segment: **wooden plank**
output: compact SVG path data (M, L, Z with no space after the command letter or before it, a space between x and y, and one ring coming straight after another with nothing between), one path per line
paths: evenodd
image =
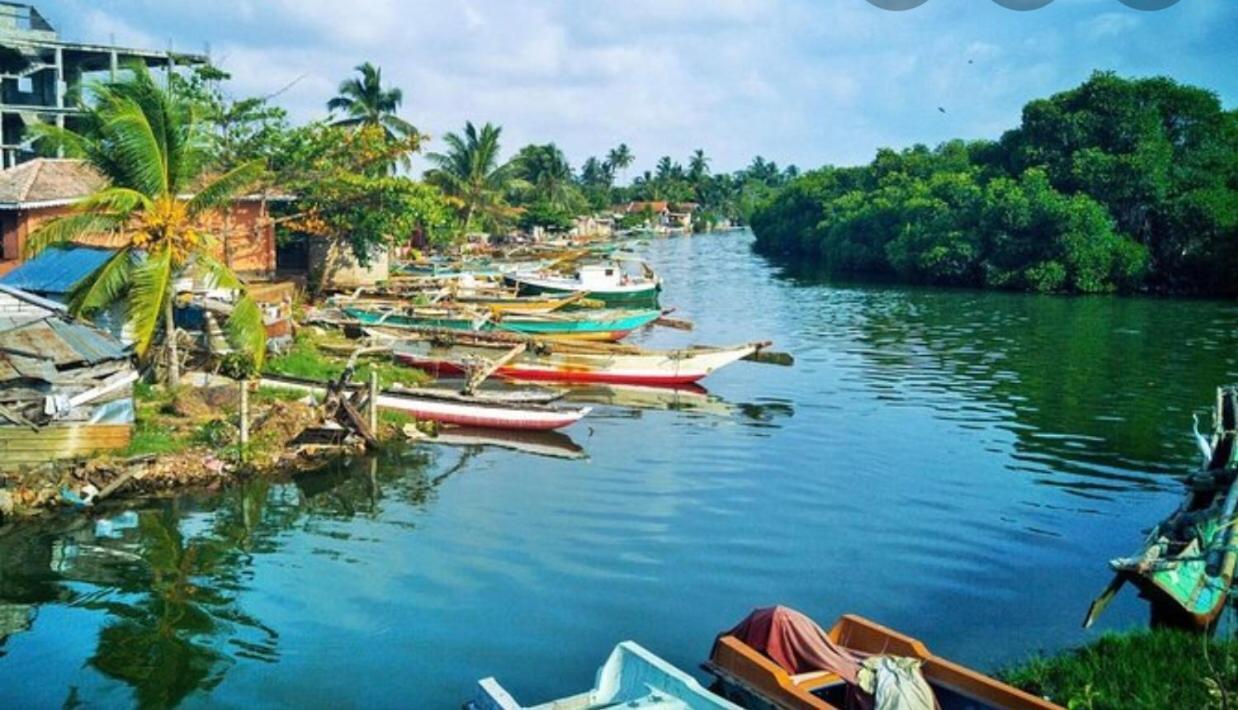
M502 367L527 350L527 343L522 342L516 345L496 360L490 361L488 365L480 371L470 376L462 392L466 394L471 394L487 379Z

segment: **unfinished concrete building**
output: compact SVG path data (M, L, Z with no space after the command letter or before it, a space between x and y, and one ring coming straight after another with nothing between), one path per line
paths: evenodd
M83 85L93 77L105 78L114 77L127 66L140 62L151 68L160 68L170 72L176 67L207 63L207 56L162 50L149 50L62 41L55 29L33 5L0 2L0 170L36 156L31 145L30 126L42 122L73 128L73 122L80 112Z

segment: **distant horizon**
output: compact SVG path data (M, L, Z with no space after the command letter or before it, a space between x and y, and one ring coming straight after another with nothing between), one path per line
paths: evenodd
M271 95L297 123L326 117L325 103L356 65L368 60L382 67L384 81L405 92L401 115L432 137L427 150L438 149L442 134L459 131L467 120L501 124L506 157L525 144L554 142L575 167L625 142L636 156L624 182L651 168L662 154L684 163L693 149L704 149L715 173L740 170L756 156L809 171L824 164L867 164L880 147L899 149L955 139L995 139L1018 124L1024 103L1075 87L1099 69L1131 78L1163 76L1212 91L1232 111L1238 78L1220 68L1236 65L1238 51L1225 33L1238 25L1238 4L1217 0L1185 0L1165 10L1141 13L1115 0L1059 0L1037 11L1018 12L975 0L932 0L913 10L890 13L861 0L750 2L735 0L698 7L684 0L585 9L569 4L467 2L453 7L421 6L389 0L358 0L345 6L329 0L254 2L241 0L165 5L154 0L49 0L34 3L66 40L204 52L234 77L225 87L235 97Z

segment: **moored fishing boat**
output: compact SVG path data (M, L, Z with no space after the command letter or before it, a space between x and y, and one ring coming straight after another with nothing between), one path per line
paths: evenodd
M615 647L603 666L598 670L594 687L582 693L532 706L521 705L492 677L480 681L475 697L463 706L468 710L597 710L625 707L653 710L741 710L738 706L706 690L691 676L632 641L625 641Z
M769 342L751 343L727 347L694 347L672 350L649 350L632 346L546 342L532 344L497 368L494 374L503 378L526 381L660 385L674 385L695 383L718 369L749 356L766 346ZM501 358L512 349L511 343L461 337L404 339L393 343L393 354L397 360L437 375L462 375L477 367Z
M364 326L382 326L398 328L426 328L465 331L501 332L571 339L614 341L624 338L632 331L650 324L663 315L659 310L611 310L539 315L521 314L501 314L453 309L345 306L341 312Z
M378 394L377 402L380 408L407 413L420 420L472 427L520 430L551 430L566 427L580 420L592 410L588 407L562 407L537 403L514 401L510 398L487 397L474 395L453 394L441 391L429 392L410 389L387 389ZM319 395L326 393L326 387L323 383L285 376L263 375L261 382L263 386L299 390Z
M827 632L806 616L786 607L779 606L755 610L734 628L719 635L703 668L718 680L714 690L743 706L792 710L826 710L857 707L939 708L943 710L1051 710L1059 706L931 653L922 642L858 616L845 615Z
M1213 629L1230 596L1238 555L1238 528L1235 524L1238 505L1238 385L1218 388L1212 435L1209 440L1196 432L1195 436L1204 460L1201 470L1187 478L1187 497L1177 510L1153 529L1136 556L1112 560L1110 564L1116 573L1113 581L1091 605L1083 625L1090 626L1126 582L1131 582L1150 603L1153 624L1200 630Z
M579 292L588 292L590 296L611 305L627 303L655 303L661 287L661 280L647 263L634 260L618 260L597 264L583 264L568 276L551 271L518 270L504 274L506 282L517 287L522 295L557 295Z

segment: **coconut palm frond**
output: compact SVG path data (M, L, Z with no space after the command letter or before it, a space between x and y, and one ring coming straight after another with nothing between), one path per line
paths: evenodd
M246 293L237 302L225 325L226 335L233 348L252 357L256 366L261 367L265 359L266 347L266 333L261 310L255 300Z
M142 358L148 354L165 313L165 308L171 296L171 286L173 277L172 258L172 248L165 246L149 254L144 262L135 266L131 271L128 320L137 354Z
M216 208L229 202L243 190L253 184L262 174L265 168L264 161L256 160L241 165L225 173L197 192L187 205L190 216L197 216L208 210Z
M86 158L88 153L84 138L79 134L56 125L43 123L35 123L27 129L40 155L51 156L62 155L68 158Z
M113 215L119 218L126 218L137 210L151 209L153 202L149 197L135 190L121 187L108 187L95 192L77 201L74 205L75 210L79 212L99 212Z
M102 212L68 214L48 221L39 226L27 239L24 248L24 258L31 259L49 247L64 244L86 235L112 231L124 224L124 218L117 214Z
M148 117L136 103L125 103L109 113L106 126L107 136L114 150L120 166L126 174L129 186L147 195L168 194L170 189L166 162L159 139Z
M194 264L208 279L208 284L211 288L244 290L245 285L233 270L203 250L194 255Z
M73 286L68 295L68 305L70 312L76 315L89 315L109 306L121 297L130 284L133 264L133 252L128 249L120 249L105 264L90 275Z

